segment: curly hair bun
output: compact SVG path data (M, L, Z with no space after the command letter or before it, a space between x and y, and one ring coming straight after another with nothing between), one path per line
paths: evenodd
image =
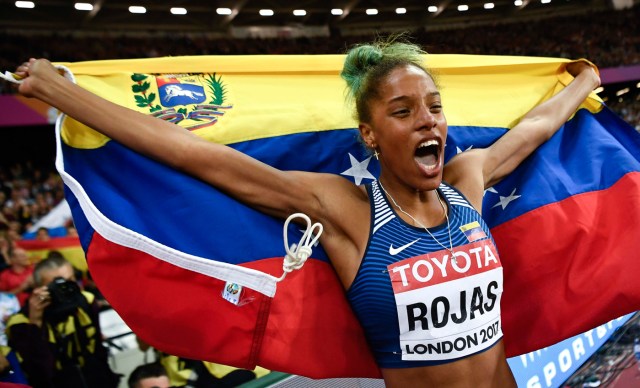
M365 102L375 95L378 84L385 77L395 68L402 65L413 65L424 70L429 75L423 64L423 55L427 53L417 45L407 42L405 34L399 34L367 44L358 45L349 50L346 56L343 68L340 75L347 82L347 96L349 100L355 101L358 119L366 119L367 116Z
M371 69L382 61L385 55L382 47L376 44L363 44L355 47L348 52L345 60L341 76L346 82L351 94L355 96L360 89L364 79L369 71Z

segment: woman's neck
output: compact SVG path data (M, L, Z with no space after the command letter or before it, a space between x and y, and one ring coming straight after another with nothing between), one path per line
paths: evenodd
M391 184L386 180L380 178L379 182L389 201L401 217L407 222L416 226L423 227L432 227L441 224L446 218L446 206L444 202L440 197L440 193L436 190L431 190L419 191L405 185L397 185Z

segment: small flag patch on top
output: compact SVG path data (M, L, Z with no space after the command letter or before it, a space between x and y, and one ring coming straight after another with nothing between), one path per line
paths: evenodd
M478 221L475 221L468 224L463 225L459 228L466 236L469 242L473 242L487 237L487 236Z

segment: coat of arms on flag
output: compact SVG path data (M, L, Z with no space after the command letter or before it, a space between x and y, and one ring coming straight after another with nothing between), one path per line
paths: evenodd
M136 105L143 112L148 112L154 116L177 124L189 130L194 130L215 124L226 111L233 106L226 101L227 91L221 77L214 74L173 74L151 75L135 73L130 76L133 83L131 89ZM155 77L155 84L149 81Z

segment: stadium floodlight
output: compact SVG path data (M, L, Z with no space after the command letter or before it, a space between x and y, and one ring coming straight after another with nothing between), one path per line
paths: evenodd
M217 8L216 11L217 14L220 15L230 15L232 14L232 10L229 8Z
M523 1L521 0L515 0L514 3L515 6L519 6L518 7L523 5Z
M429 6L428 8L428 12L433 13L439 12L438 11L438 7L436 6Z
M463 12L468 10L469 8L469 6L464 4L460 4L462 5L458 5L457 9L459 10L457 11Z
M630 89L628 87L617 91L616 94L617 97L619 97L625 94L630 92Z
M293 15L296 16L305 16L306 14L306 10L296 9L297 10L293 10Z
M493 9L495 7L494 3L485 3L484 5L484 9Z
M34 8L35 6L34 2L28 1L17 1L16 0L15 5L17 8Z
M142 14L146 13L146 8L142 6L130 6L128 9L130 13L138 14Z
M407 11L406 8L396 8L395 12L397 13L395 14L406 14Z
M551 0L541 0L542 5L543 4L547 4L551 2Z
M366 9L366 14L369 15L376 15L378 14L378 10L374 8L368 8L370 9Z
M178 15L186 15L188 10L182 7L172 7L170 10L171 14Z
M274 11L270 9L262 9L258 11L261 16L272 16L274 15Z
M76 10L85 11L92 11L93 9L93 5L89 3L76 3L75 2L74 7Z
M343 10L341 9L335 8L331 10L331 14L337 16L339 16L343 14Z

